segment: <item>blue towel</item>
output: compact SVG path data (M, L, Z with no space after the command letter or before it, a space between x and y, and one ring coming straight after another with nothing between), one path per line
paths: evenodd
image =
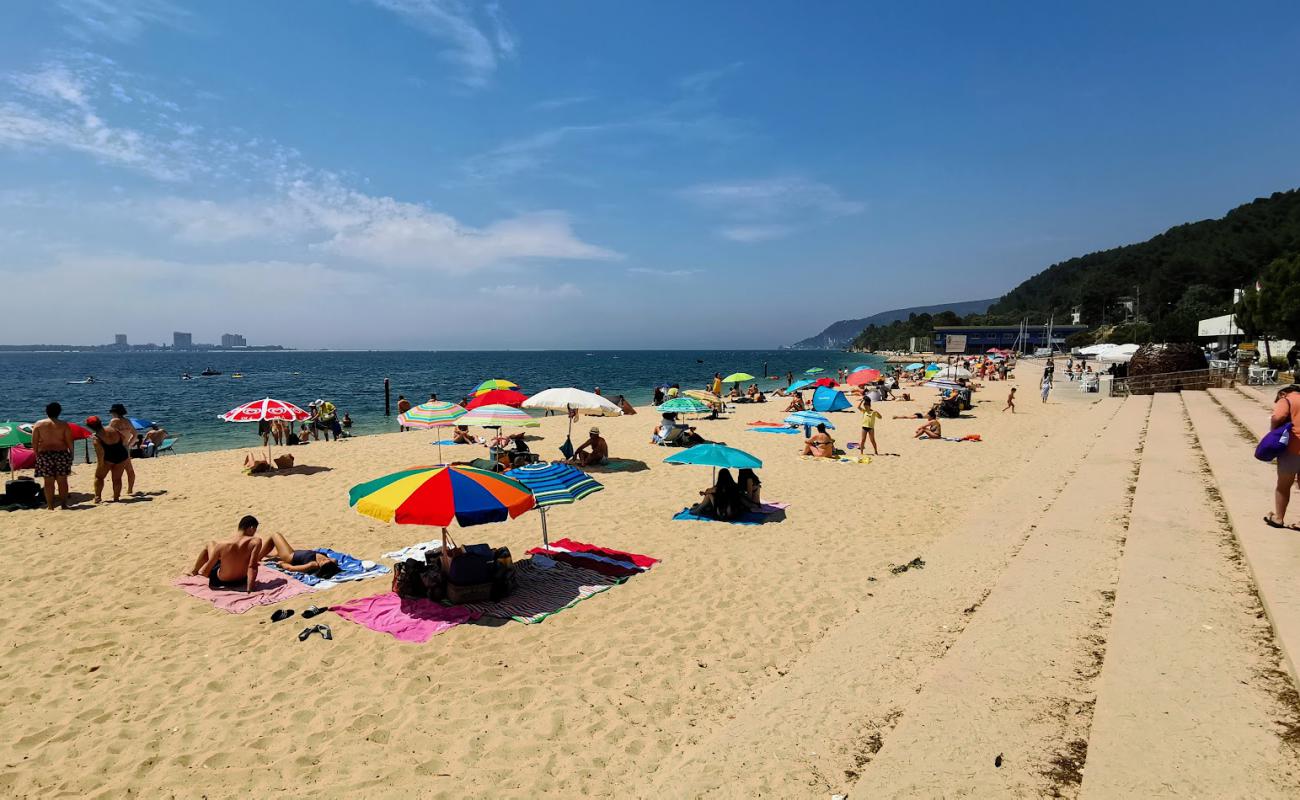
M390 572L388 567L376 564L368 569L363 565L362 561L351 555L326 548L313 548L318 552L337 561L342 571L328 579L322 579L310 573L292 572L282 569L277 562L266 562L269 567L288 575L309 586L320 588L328 588L340 582L354 581L366 579Z
M434 445L449 446L453 446L467 443L462 443L451 440L441 440L430 443Z
M752 432L775 434L798 434L799 432L798 428L782 427L756 427L748 429Z
M730 524L745 525L758 525L778 520L771 519L773 515L756 512L747 512L738 519L726 521ZM691 514L688 507L674 516L673 520L686 521L719 522L725 521Z

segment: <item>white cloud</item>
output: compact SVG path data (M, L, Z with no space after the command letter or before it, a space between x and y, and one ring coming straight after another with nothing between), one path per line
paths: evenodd
M729 240L742 243L753 243L778 239L794 233L797 229L793 226L777 224L767 225L743 225L725 226L717 230L719 236Z
M758 218L796 211L808 211L830 216L845 216L860 213L865 209L865 204L843 198L837 190L826 184L795 176L740 181L696 184L681 191L684 197L698 205L718 210L738 218Z
M124 43L132 42L149 26L154 25L176 29L185 29L193 19L190 12L166 0L59 0L58 6L72 18L68 28L69 32L81 39L107 38Z
M460 68L462 82L471 87L481 88L487 85L503 59L512 57L518 47L506 24L499 7L495 2L484 7L483 22L476 19L472 8L460 0L368 0L373 4L397 15L414 28L450 47L442 56Z
M685 269L665 270L652 268L638 267L630 267L627 271L632 274L638 274L664 278L677 278L688 277L699 273L699 270Z
M721 237L735 242L753 243L783 238L809 226L823 223L831 219L859 214L866 209L864 203L846 199L834 188L826 184L795 176L728 182L702 183L681 190L680 195L696 206L721 216L730 222L716 231Z
M318 254L326 253L375 266L425 268L452 273L462 273L529 260L617 260L620 254L578 239L566 214L554 211L532 212L473 228L423 205L358 192L327 178L318 181L296 180L272 197L256 201L217 202L174 197L165 198L150 208L136 210L137 215L154 220L185 243L216 244L245 240L269 240L296 243Z
M582 295L581 289L573 283L563 283L553 286L545 287L533 285L504 284L500 285L480 287L479 293L497 298L509 300L516 300L557 299L578 297Z

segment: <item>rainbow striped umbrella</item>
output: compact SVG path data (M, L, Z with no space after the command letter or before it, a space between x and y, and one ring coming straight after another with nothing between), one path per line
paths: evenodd
M465 414L467 410L457 404L444 401L431 401L411 408L398 416L399 424L406 427L423 428L445 427L454 424L457 419Z
M399 425L416 428L428 428L447 427L455 424L456 420L467 413L466 409L456 404L444 401L430 401L418 406L414 406L398 416ZM443 463L441 452L441 438L437 442L439 463Z
M517 389L518 385L508 380L502 379L489 379L480 384L473 392L474 395L479 395L491 391L501 389Z
M457 420L457 424L488 428L515 427L537 427L541 424L532 418L528 413L520 409L500 404L489 404L470 410Z
M493 472L464 465L411 467L353 487L349 490L349 505L359 513L385 522L439 526L445 530L454 518L462 527L505 521L533 508L536 500L526 486L515 480Z

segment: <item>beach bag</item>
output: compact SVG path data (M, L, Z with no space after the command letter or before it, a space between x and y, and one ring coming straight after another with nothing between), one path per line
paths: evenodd
M279 469L291 469L294 465L294 456L291 454L283 454L274 459L275 466Z
M1291 422L1288 422L1270 431L1261 438L1255 450L1255 458L1265 462L1270 462L1287 452L1293 431Z
M42 488L33 478L23 476L17 479L6 481L4 499L6 504L20 505L31 508L40 505L42 498Z

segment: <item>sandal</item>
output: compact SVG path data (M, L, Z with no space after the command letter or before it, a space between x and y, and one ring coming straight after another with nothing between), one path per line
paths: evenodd
M329 608L321 608L313 605L307 609L301 614L305 620L326 612Z
M1283 523L1276 520L1271 512L1262 519L1270 527L1280 529L1288 527Z
M332 640L332 632L329 626L325 624L318 624L313 630L320 632L323 639L328 640Z
M317 632L320 626L316 626L314 627L308 627L303 629L298 636L299 641L305 641L313 633Z
M281 609L274 612L271 616L272 623L281 621L290 617L295 613L293 609Z

